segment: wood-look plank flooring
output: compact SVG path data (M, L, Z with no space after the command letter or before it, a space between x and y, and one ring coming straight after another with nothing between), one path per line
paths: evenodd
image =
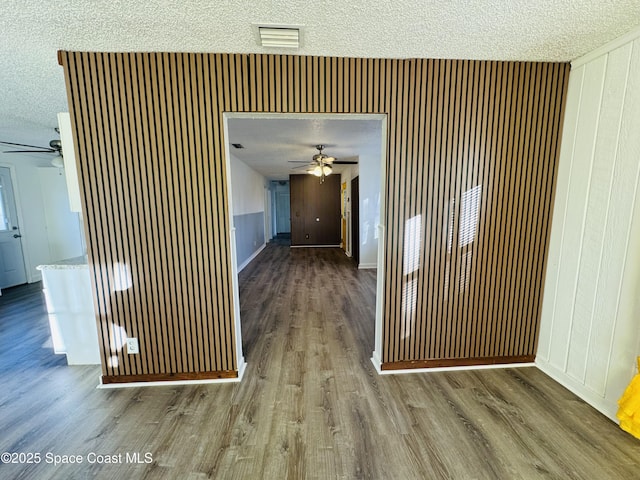
M97 478L102 479L353 479L640 479L640 442L618 429L616 425L534 368L378 376L370 362L374 332L375 271L358 271L339 249L291 249L274 241L240 275L244 351L248 366L242 383L97 390L99 366L70 367L51 351L45 308L39 284L5 290L0 298L0 452L41 453L40 464L0 465L0 478L49 479ZM150 454L153 463L88 463L91 453L103 455ZM83 464L54 466L45 462L45 454L82 455Z

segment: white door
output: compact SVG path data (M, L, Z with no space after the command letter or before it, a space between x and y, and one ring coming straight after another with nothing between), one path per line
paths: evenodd
M26 283L26 274L24 262L20 231L17 219L17 212L9 167L0 167L0 289L22 284Z

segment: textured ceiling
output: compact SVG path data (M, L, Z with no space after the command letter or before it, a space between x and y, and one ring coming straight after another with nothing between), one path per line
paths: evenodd
M356 161L363 165L370 161L379 161L382 149L382 115L304 115L262 114L260 115L235 115L228 120L228 140L230 144L239 143L245 148L239 149L231 148L230 153L270 179L276 180L288 178L291 173L303 174L317 151L314 146L320 144L325 146L324 153L339 160ZM333 172L338 173L345 167L335 164Z
M56 62L56 50L125 51L265 52L311 55L376 57L418 57L517 60L570 61L640 25L640 0L354 0L347 2L320 0L314 2L275 0L232 0L228 1L194 0L182 2L166 0L126 1L48 0L1 0L0 6L0 140L47 144L56 123L56 112L67 110L62 70ZM255 28L256 24L293 24L302 26L302 47L294 52L264 49L257 44Z

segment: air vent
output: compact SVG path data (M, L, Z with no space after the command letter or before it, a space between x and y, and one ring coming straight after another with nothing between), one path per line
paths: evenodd
M280 28L268 27L259 27L259 34L262 47L283 48L299 48L300 44L300 32L298 28L290 28L284 27Z
M241 149L245 148L242 144L238 143L233 143L231 144L234 148L239 149Z

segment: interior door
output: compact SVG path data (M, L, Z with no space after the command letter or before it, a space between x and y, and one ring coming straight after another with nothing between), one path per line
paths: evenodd
M355 177L351 183L351 199L352 221L352 256L356 263L356 265L360 265L360 253L359 248L360 244L359 229L359 177Z
M17 213L13 188L9 168L5 167L0 167L0 289L6 288L26 283L26 276L20 230L17 219Z
M348 253L348 244L347 221L347 183L343 182L341 185L341 213L342 217L341 224L341 245L344 251Z

